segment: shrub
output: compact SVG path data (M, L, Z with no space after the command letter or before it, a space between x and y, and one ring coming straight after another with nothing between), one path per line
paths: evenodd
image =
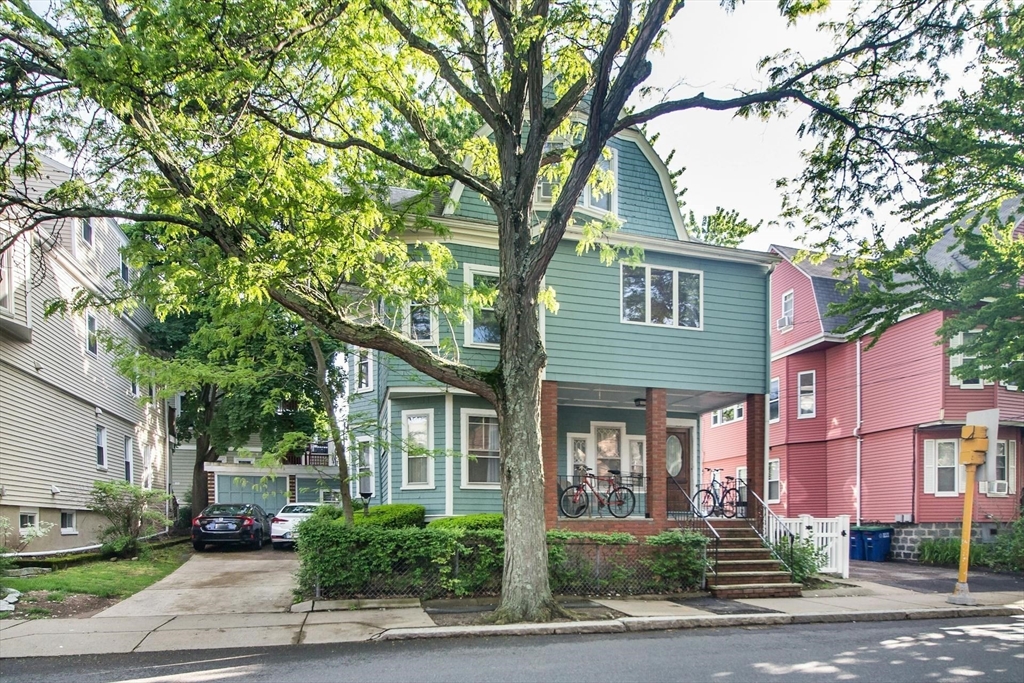
M648 537L645 541L646 545L658 548L662 551L645 560L657 581L672 589L679 589L699 586L703 578L706 565L706 555L705 551L708 541L707 537L702 534L672 530Z
M788 567L794 582L804 584L808 582L827 561L825 552L819 549L812 538L795 539L791 542L789 537L783 537L773 544L772 549L776 556L782 558Z
M354 517L354 523L358 526L368 525L391 529L396 529L406 527L424 527L425 507L413 504L392 504L370 507L366 515L362 511Z
M958 538L926 538L918 545L919 561L925 564L954 567L959 566L962 541ZM990 546L979 543L972 543L970 549L969 566L990 566Z
M994 542L988 546L989 550L987 561L993 568L1020 572L1024 571L1024 515L1009 524L996 535Z
M101 537L105 542L101 551L108 555L124 557L134 556L139 550L139 537L155 532L161 527L168 526L173 522L155 507L171 497L159 490L145 489L124 481L107 482L95 481L90 495L89 508L108 519L111 525L102 531Z
M429 523L428 528L454 528L470 530L492 529L497 530L503 530L503 515L500 513L482 513L437 519Z

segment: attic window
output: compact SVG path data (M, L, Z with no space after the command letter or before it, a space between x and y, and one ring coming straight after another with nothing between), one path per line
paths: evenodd
M603 192L587 184L577 201L576 206L585 211L596 213L618 213L618 155L617 150L608 147L609 159L602 155L596 163L596 168L604 172L611 171L613 184L609 192ZM535 203L543 207L549 207L554 201L554 182L542 176L538 182L535 198ZM545 145L545 153L565 147L564 143L550 142Z

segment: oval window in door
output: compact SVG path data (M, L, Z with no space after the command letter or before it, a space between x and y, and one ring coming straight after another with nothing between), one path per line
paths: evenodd
M671 477L675 477L680 473L682 466L682 447L679 438L674 435L670 435L666 442L666 465L668 473Z

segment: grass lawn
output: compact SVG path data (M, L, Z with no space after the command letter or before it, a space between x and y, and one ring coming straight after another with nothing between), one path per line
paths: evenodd
M3 585L25 593L31 591L49 591L55 595L70 594L85 594L111 598L125 598L147 587L171 573L188 559L192 548L186 543L152 550L145 558L137 560L100 561L71 567L46 574L23 578L5 577L2 581Z

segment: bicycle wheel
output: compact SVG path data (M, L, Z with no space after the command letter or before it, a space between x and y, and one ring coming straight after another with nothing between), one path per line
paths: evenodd
M608 498L608 506L609 510L614 517L621 518L628 517L633 511L635 507L635 496L633 492L630 488L624 486L620 486L611 491Z
M734 488L730 488L723 493L723 497L721 503L723 509L723 513L726 518L732 518L736 516L738 503L738 491Z
M696 494L694 498L694 506L693 504L694 513L701 517L709 517L714 511L716 507L716 499L713 492L707 489L701 489Z
M563 515L570 518L576 518L581 516L589 508L589 496L585 489L581 486L574 486L564 490L559 501L559 507Z

